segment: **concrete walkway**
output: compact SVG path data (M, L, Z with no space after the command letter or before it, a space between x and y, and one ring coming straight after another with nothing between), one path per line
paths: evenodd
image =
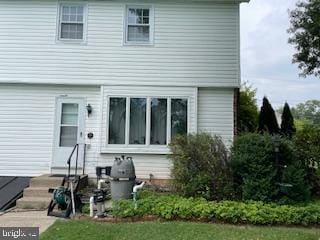
M50 226L55 222L56 218L47 216L47 211L33 211L29 210L23 211L19 210L21 211L13 211L5 213L2 216L0 212L0 227L39 227L40 233L40 234L43 232Z

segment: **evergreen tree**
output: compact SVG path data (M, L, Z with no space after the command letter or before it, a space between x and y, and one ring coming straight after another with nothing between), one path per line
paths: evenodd
M294 125L294 119L293 117L289 106L288 103L285 103L283 110L282 117L281 127L281 131L282 135L286 136L290 138L292 138L292 136L296 131L296 129Z
M266 97L264 97L263 100L263 104L260 111L259 118L259 124L258 131L262 133L264 132L268 132L271 134L275 134L279 133L279 125L278 125L275 113L271 105Z
M258 124L258 114L259 116L256 100L256 89L253 89L251 85L250 85L246 82L244 82L241 86L240 90L239 103L239 117L238 132L241 133L250 132L254 132L257 130Z

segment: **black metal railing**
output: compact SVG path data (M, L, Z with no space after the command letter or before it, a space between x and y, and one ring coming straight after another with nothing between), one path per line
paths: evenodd
M78 143L76 144L75 145L69 157L67 162L68 168L68 177L70 177L71 165L71 161L74 153L76 152L76 159L75 174L76 177L77 173L78 161L79 149L79 145Z
M71 168L71 164L72 158L74 154L75 153L76 153L76 157L75 162L76 160L75 171L75 176L77 176L79 156L79 145L77 142L73 148L73 149L70 155L69 156L67 163L68 167L68 176L70 176ZM82 174L84 174L85 166L85 160L86 148L86 144L82 144L84 145L83 157L83 161Z

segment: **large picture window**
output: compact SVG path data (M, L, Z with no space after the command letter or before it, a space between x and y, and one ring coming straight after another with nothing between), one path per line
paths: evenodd
M188 125L187 121L188 117L188 99L184 98L165 97L167 98L159 97L109 97L108 100L109 109L108 116L109 121L108 126L108 144L129 145L137 145L141 146L145 145L153 146L160 145L166 145L170 142L171 138L179 134L187 134Z

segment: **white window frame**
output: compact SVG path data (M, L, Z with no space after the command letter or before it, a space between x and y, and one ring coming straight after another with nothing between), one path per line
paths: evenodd
M128 95L124 94L125 95L108 95L107 98L106 121L107 119L106 128L106 145L109 150L115 152L124 152L157 153L170 153L168 145L170 144L171 140L171 99L187 99L187 133L191 132L190 131L190 117L191 113L190 108L190 96L179 96L181 95L173 96L155 96ZM126 98L126 115L125 144L109 144L109 118L110 108L109 110L110 102L110 98ZM146 139L145 144L129 144L130 124L130 98L145 98L147 102L146 109ZM151 124L151 100L154 98L167 99L167 122L166 145L162 145L150 144Z
M123 43L125 45L153 45L154 43L154 6L149 4L140 4L136 5L125 5L124 14L124 20ZM128 41L128 9L131 8L149 9L149 41Z
M57 28L56 35L56 41L59 43L69 43L82 44L87 42L87 20L88 4L83 2L77 2L71 1L69 2L58 2L58 4L57 9L58 7L57 14L57 25L56 30ZM62 10L63 6L82 6L83 8L83 38L81 39L69 39L61 38L61 32L62 14Z

